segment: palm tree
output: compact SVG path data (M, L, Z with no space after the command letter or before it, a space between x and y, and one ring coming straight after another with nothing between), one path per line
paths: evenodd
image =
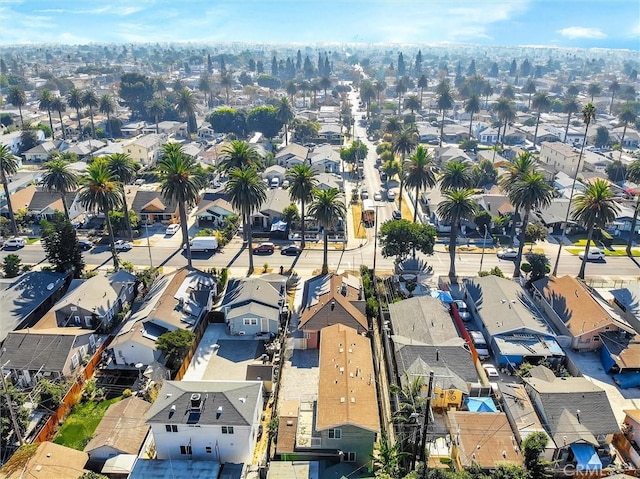
M575 96L570 96L565 99L562 106L563 112L567 114L567 121L565 129L564 140L562 141L566 142L567 140L568 129L569 127L572 115L580 111L580 106Z
M207 106L208 104L207 99L207 95L211 90L211 79L207 73L203 73L200 78L198 84L198 88L204 95L204 105Z
M408 454L401 451L401 445L399 441L394 444L387 438L386 432L382 431L377 446L377 453L372 457L374 466L377 470L376 474L381 474L387 477L392 478L399 477L401 470L401 465L402 459Z
M332 83L329 77L322 77L319 81L319 85L324 91L324 96L326 100L326 98L328 89L331 88Z
M52 121L52 117L51 113L52 107L53 96L49 90L43 89L40 94L39 99L39 109L47 111L49 119L52 135L52 139L55 139L54 130Z
M486 81L483 85L482 90L482 94L485 98L485 108L488 108L488 101L490 96L494 94L494 89L490 82Z
M99 107L99 101L96 94L94 90L88 90L83 93L82 98L82 102L83 106L88 107L89 111L92 128L92 136L95 140L96 136L94 121L93 109Z
M436 89L437 97L437 107L442 113L442 118L441 122L440 135L439 146L442 146L445 112L453 107L453 98L448 80L442 80L438 85Z
M107 119L107 132L111 138L113 136L113 131L111 123L111 115L116 111L114 102L112 98L107 94L101 96L99 102L99 106L98 106L100 113L106 115Z
M510 100L512 102L515 98L515 91L513 86L509 84L507 84L503 89L501 92L501 96Z
M397 116L393 116L388 118L384 126L384 133L394 135L402 130L402 123Z
M509 192L509 198L511 203L516 207L524 212L522 222L519 242L518 253L515 264L514 277L520 277L520 268L525 240L525 235L531 211L547 207L551 202L553 195L553 189L546 181L544 175L531 170L524 176L516 181L512 186Z
M619 206L614 202L614 194L608 182L602 179L597 178L589 185L583 193L576 195L573 219L578 222L587 229L587 242L578 277L584 281L585 271L592 236L595 228L603 228L614 221L620 210Z
M428 88L428 80L425 74L422 74L418 80L417 85L418 88L420 88L420 105L422 109L423 99L423 92L425 88Z
M289 123L293 120L295 116L292 108L286 96L282 96L277 108L276 119L284 124L285 128L285 145L288 145L288 131Z
M250 219L253 212L258 210L266 199L266 186L264 182L253 167L244 165L232 168L229 173L229 181L226 186L225 190L229 196L231 204L241 214L243 223L243 230L247 233L247 238L249 254L249 273L252 273L254 269L253 258L252 235L250 225Z
M427 149L420 145L416 149L415 153L407 160L403 168L406 176L406 183L407 187L414 188L415 192L414 205L414 214L413 221L416 223L418 207L418 201L420 190L428 187L433 188L437 183L434 172L434 167L432 158Z
M69 221L69 213L66 196L70 192L76 190L79 184L78 177L68 166L70 164L60 156L49 161L44 164L45 169L45 173L42 180L44 188L51 192L55 191L60 194L63 205L65 216Z
M507 172L502 175L499 181L502 190L508 194L512 191L516 183L521 180L527 175L535 171L535 164L534 159L531 153L525 151L520 154L510 163L506 166ZM513 240L515 236L516 226L516 219L519 213L517 204L515 208L510 234L510 244L513 244Z
M195 116L196 99L188 88L184 88L178 92L178 96L176 108L181 115L185 116L187 120L188 132L190 134L195 133L195 127L196 129L194 114Z
M154 117L156 128L156 133L159 134L159 118L163 116L165 112L165 101L161 98L155 98L148 104L147 109L148 113Z
M401 169L400 163L394 160L390 160L383 163L381 170L384 172L387 178L387 183L392 178L400 173Z
M8 176L17 173L18 169L18 162L15 156L14 156L6 145L0 143L0 177L4 190L13 235L18 236L18 230L14 212L11 202L11 199L8 186Z
M404 101L404 108L410 110L412 114L417 110L421 109L421 104L419 99L417 95L409 95Z
M380 105L380 97L381 93L385 91L387 87L386 81L382 80L377 80L373 86L374 89L376 93L376 97L378 105Z
M262 166L262 158L252 146L245 142L240 140L234 140L223 148L222 153L222 158L219 165L220 169L227 172L235 168L240 168L246 166L250 166L257 170Z
M376 90L374 85L368 80L363 80L360 86L360 98L363 103L365 103L367 110L367 117L369 116L370 110L371 101L376 98Z
M587 92L590 96L590 101L593 102L595 96L600 94L601 92L601 87L599 84L595 83L590 83L587 89Z
M345 217L346 213L346 207L342 197L342 193L336 188L330 188L326 190L314 190L313 195L313 200L309 209L309 214L313 216L323 229L323 235L324 245L322 274L328 274L328 232L329 228L334 226L340 219Z
M532 97L533 94L536 93L536 86L534 81L530 79L525 86L523 90L524 92L528 94L528 108L531 109Z
M622 136L620 142L620 154L619 158L621 159L623 150L624 140L626 133L628 123L636 123L637 116L633 108L630 104L625 104L619 116L619 120L623 122L624 127Z
M503 133L501 137L502 143L502 149L504 149L504 138L506 135L506 131L508 123L515 120L516 117L514 104L508 98L501 96L498 100L494 107L499 119L503 126Z
M83 96L81 91L77 88L73 86L68 93L67 102L70 107L76 110L78 125L78 133L81 137L82 133L82 128L80 118L80 110L83 106Z
M396 135L392 142L392 149L394 153L401 156L400 169L399 175L400 183L399 195L398 199L399 203L398 209L401 211L403 191L405 176L403 171L404 163L408 155L412 153L416 146L418 141L418 137L414 128L410 127L406 127Z
M194 158L184 153L180 144L176 143L164 143L163 148L163 155L157 166L157 173L161 180L161 190L165 199L178 204L183 241L186 246L188 266L192 266L191 252L188 231L186 208L194 206L198 200L199 192L205 185L205 179L203 174Z
M18 107L21 121L21 126L25 125L24 124L22 111L22 107L26 104L27 100L26 93L20 86L14 86L9 89L7 96L7 101L14 106Z
M122 191L115 179L110 172L106 161L102 160L97 160L90 164L82 181L83 186L79 194L79 200L83 207L88 210L97 210L104 214L108 232L113 261L115 270L118 270L119 265L117 252L115 248L115 244L113 231L109 213L119 208L122 201Z
M310 89L313 93L313 106L314 108L318 108L317 99L317 94L321 89L321 87L318 80L316 79L317 80L313 80L310 84Z
M295 105L295 96L298 90L297 86L293 80L292 80L287 83L286 88L286 93L289 95L290 99L291 105Z
M638 214L640 207L640 192L636 192L637 199L628 240L627 243L626 252L628 256L631 256L631 248L633 243L633 239L635 235L635 231L637 223ZM628 181L635 183L636 185L640 185L640 160L634 160L628 167L626 176Z
M476 94L472 94L465 103L465 112L470 114L469 133L469 138L472 139L472 128L473 116L480 111L480 97Z
M127 153L116 153L108 156L108 167L111 174L120 184L123 191L123 210L122 210L125 220L129 240L133 242L133 237L125 189L126 185L131 183L135 177L136 169L136 165Z
M395 89L398 97L398 115L402 114L401 113L401 107L403 95L406 93L407 89L407 83L404 78L399 78L396 83Z
M621 87L617 80L614 79L612 83L609 85L608 89L611 94L611 98L609 110L609 115L611 115L612 111L613 104L616 93L620 91Z
M450 263L449 276L452 280L456 277L455 256L457 241L457 234L460 221L464 219L471 220L476 216L478 208L476 200L472 198L473 190L469 189L450 189L443 192L444 199L439 205L437 209L438 215L446 221L450 222L451 228L449 247Z
M229 105L229 97L230 99L229 90L230 88L233 84L233 77L231 73L227 71L225 71L220 73L220 85L225 88L226 100L226 104Z
M472 169L469 163L461 160L454 160L446 163L443 173L440 179L440 188L443 192L447 190L458 189L456 190L472 188L473 184Z
M536 126L534 136L533 146L536 147L538 129L541 113L543 111L547 111L551 104L549 97L547 92L539 92L534 96L532 103L533 108L537 111Z
M289 191L291 201L299 201L301 204L301 248L305 248L305 206L313 200L313 191L317 185L316 173L307 163L292 166L287 174L287 178L290 182Z
M61 126L63 137L66 141L66 129L63 123L62 118L62 114L66 109L66 105L64 101L61 97L53 97L51 103L51 109L56 111L58 114Z
M298 85L298 89L303 92L303 107L306 107L306 93L311 90L310 89L310 84L308 80L304 80Z

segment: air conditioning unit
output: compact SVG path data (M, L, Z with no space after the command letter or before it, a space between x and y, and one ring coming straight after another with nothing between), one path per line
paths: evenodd
M247 333L244 331L239 331L238 335L241 336L243 336Z

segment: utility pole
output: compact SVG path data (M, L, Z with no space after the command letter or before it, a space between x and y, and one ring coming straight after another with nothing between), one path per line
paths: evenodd
M479 272L482 271L483 262L485 251L486 244L487 230L487 226L486 224L484 225L485 229L483 239L483 245L480 263Z
M426 407L423 421L421 441L420 454L420 458L424 465L423 468L423 477L426 478L428 474L428 457L426 457L425 448L426 450L426 439L429 423L430 414L431 410L431 403L434 378L434 372L432 369L429 374L429 378Z
M7 388L6 381L4 374L2 371L10 361L7 361L0 369L0 375L2 378L2 383L6 400L14 430L18 438L19 442L21 446L25 444L17 419L14 409L12 400Z
M372 273L374 284L375 282L376 269L377 249L378 224L378 209L382 207L382 205L377 204L374 206L375 210L374 233L374 251L373 266Z

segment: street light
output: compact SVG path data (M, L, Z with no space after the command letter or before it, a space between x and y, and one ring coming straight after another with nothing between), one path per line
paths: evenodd
M150 241L148 227L148 217L145 222L145 226L146 234L147 245L150 263L150 269L154 270L153 269L153 264L151 250L150 245Z
M485 223L484 227L485 229L483 237L483 244L481 257L480 264L479 272L482 271L483 261L485 252L486 242L487 230L487 226Z
M375 283L376 262L377 256L377 247L378 225L378 209L384 206L379 204L374 204L375 213L374 230L374 253L372 273L373 279Z

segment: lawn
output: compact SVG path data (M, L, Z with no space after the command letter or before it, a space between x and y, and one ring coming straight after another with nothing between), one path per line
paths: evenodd
M54 438L53 442L78 450L82 451L93 435L96 428L110 405L123 399L121 396L99 402L91 401L81 402L75 406Z
M413 221L413 215L407 203L406 199L402 201L402 205L401 212L402 218L411 221ZM396 205L397 207L397 202Z
M604 248L605 256L627 256L626 252L626 248L615 248L612 250ZM581 247L568 247L564 249L573 255L577 255L585 250L584 245ZM633 257L640 257L640 248L636 247L631 250ZM584 243L586 246L586 239Z
M40 241L40 239L39 237L35 237L31 238L31 237L26 239L26 244L30 245L34 244L39 241Z
M362 208L360 204L353 204L349 206L351 207L353 219L354 229L355 229L354 234L355 238L360 239L367 239L367 233L366 229L362 223Z

